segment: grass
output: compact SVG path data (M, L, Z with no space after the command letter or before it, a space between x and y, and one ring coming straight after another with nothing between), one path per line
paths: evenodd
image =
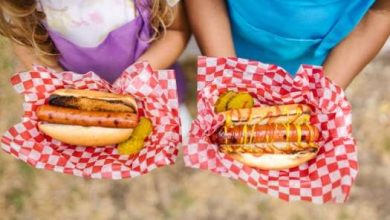
M345 211L341 211L338 216L338 220L346 220L350 219L350 215Z
M18 163L19 171L21 175L25 179L31 182L34 181L35 174L34 172L34 168L29 165L25 163Z
M384 147L383 147L386 152L389 153L390 153L390 137L386 137L384 141Z
M5 196L7 201L9 204L11 206L15 208L17 212L22 211L24 206L26 194L22 189L16 189L9 191Z

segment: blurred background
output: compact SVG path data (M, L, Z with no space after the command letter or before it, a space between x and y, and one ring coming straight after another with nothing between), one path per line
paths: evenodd
M114 181L85 179L43 170L36 170L0 150L0 220L17 219L92 219L96 220L105 219L225 219L291 219L295 220L312 219L331 219L342 220L351 219L390 220L390 50L385 47L381 53L356 79L346 92L353 107L353 124L354 134L358 142L360 170L349 199L345 204L337 204L315 205L305 202L288 203L257 192L236 181L217 176L209 172L190 169L184 167L181 154L174 166L158 169L146 175L129 180ZM18 64L7 41L0 39L0 135L19 121L22 113L22 97L12 89L9 80ZM196 57L200 54L193 40L180 60L186 73L189 84L186 101L194 117L196 109L195 95L196 87Z

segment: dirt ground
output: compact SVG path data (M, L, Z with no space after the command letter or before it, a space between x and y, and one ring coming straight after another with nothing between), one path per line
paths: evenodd
M390 55L382 54L367 67L354 82L347 91L349 99L353 106L353 129L359 145L359 155L360 169L357 180L353 186L350 198L346 204L337 204L315 205L304 202L287 203L255 191L237 182L203 171L189 169L184 167L181 154L174 166L158 169L149 174L129 180L114 181L85 179L32 168L27 165L0 151L0 220L17 219L35 220L68 219L195 219L294 219L320 219L390 220L389 200L390 196ZM7 42L0 40L0 135L20 120L22 99L10 86L9 77L14 71L16 62ZM190 85L186 100L194 114L195 111L195 57L188 56L181 59L187 74Z

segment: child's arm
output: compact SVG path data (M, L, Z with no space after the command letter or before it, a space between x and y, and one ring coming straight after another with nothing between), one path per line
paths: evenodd
M164 69L168 68L173 65L185 48L188 42L190 35L190 31L188 27L186 18L182 4L179 2L175 9L175 18L173 24L167 28L166 33L159 39L153 42L150 47L137 61L148 61L154 69Z
M203 54L209 56L218 56L235 57L236 55L233 43L231 31L225 0L186 0L185 2L192 30Z
M373 8L369 11L351 34L332 50L324 65L325 74L337 84L343 88L346 88L357 74L373 59L383 46L390 34L390 1L386 0L377 0Z
M42 63L34 54L34 52L32 48L25 47L15 43L11 43L15 54L18 58L20 62L22 65L18 67L18 71L28 70L31 69L32 65L37 65L48 66L43 64ZM53 66L48 67L59 72L63 71L59 64L57 64Z

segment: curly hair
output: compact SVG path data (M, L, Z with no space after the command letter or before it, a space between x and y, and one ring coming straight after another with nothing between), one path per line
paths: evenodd
M58 52L47 31L41 21L45 18L45 14L37 9L37 0L0 0L0 34L10 39L17 44L28 47L33 49L40 61L49 66L57 63L59 53ZM148 5L143 5L140 7L144 7L151 11L149 19L152 31L149 41L153 41L162 37L168 27L173 23L174 17L174 13L173 8L169 6L166 0L150 0Z

